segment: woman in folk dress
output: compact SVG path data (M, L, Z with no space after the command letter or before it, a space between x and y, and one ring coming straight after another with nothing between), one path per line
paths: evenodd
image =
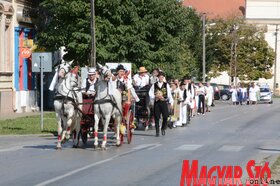
M238 100L237 91L236 87L234 86L232 86L230 90L230 92L233 94L231 96L233 105L236 105Z
M187 118L187 106L184 102L184 98L182 97L184 97L185 85L183 82L181 82L179 90L179 100L178 98L179 104L179 120L174 123L175 125L173 126L183 126L181 125L186 124Z

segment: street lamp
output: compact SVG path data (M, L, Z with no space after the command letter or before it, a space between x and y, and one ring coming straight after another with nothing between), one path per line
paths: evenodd
M90 61L91 67L96 67L96 47L95 40L96 42L95 33L95 4L94 6L95 0L91 0L91 52Z

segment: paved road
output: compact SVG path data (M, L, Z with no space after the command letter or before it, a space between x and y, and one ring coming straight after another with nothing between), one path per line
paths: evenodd
M75 149L71 148L71 142L67 143L61 151L54 150L57 140L53 137L23 136L25 137L12 136L8 137L0 136L0 185L6 186L27 185L93 185L95 186L120 185L124 186L129 185L159 185L168 186L179 185L183 160L199 160L199 166L206 165L209 167L215 165L238 165L244 168L250 159L254 159L258 163L264 160L271 160L280 153L280 138L279 134L280 128L279 122L280 100L275 100L273 105L268 104L233 106L226 102L221 102L208 113L204 116L200 116L193 119L190 126L167 130L166 136L158 138L154 137L155 131L136 131L131 145L125 144L119 148L110 143L106 151L95 150L91 147L93 143L92 139L85 148Z

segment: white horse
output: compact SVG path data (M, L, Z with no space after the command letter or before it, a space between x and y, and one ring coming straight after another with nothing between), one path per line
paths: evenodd
M120 91L119 91L111 86L110 85L111 70L106 67L107 66L102 66L98 64L100 77L96 85L96 95L94 103L94 116L95 122L94 143L94 147L95 149L98 145L98 124L100 120L101 119L102 119L103 129L103 141L101 147L101 148L105 150L106 149L107 137L107 133L108 127L111 117L113 117L114 121L116 137L116 145L119 146L121 145L120 138L120 125L122 117L122 99ZM109 85L110 87L110 92L112 93L109 93Z
M58 81L55 86L57 90L54 99L54 106L56 114L56 118L58 123L58 138L57 149L61 149L61 143L63 143L70 138L71 132L75 133L73 137L74 141L73 147L78 147L79 143L78 135L80 131L80 125L81 115L80 111L82 110L82 95L78 88L80 83L79 77L77 72L79 67L75 67L72 71L69 64L64 63L60 65L56 75L58 76Z

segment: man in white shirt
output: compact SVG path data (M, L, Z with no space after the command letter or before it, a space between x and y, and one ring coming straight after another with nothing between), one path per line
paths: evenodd
M162 122L161 133L164 137L165 133L165 131L167 127L167 121L169 114L168 107L168 103L171 105L173 105L173 100L171 92L171 89L168 83L164 82L164 77L165 79L163 72L162 72L158 74L159 80L158 82L153 84L150 89L149 91L149 95L151 100L154 100L154 113L156 132L156 137L159 137L159 121L161 114L162 116Z
M147 73L147 71L145 67L140 67L138 73L139 74L136 74L133 76L134 86L139 88L140 89L141 89L149 85L150 79L150 78Z
M95 87L94 87L97 80L96 75L96 69L94 68L89 68L88 73L88 78L84 79L81 86L82 92L84 97L87 98L93 98L95 95L96 94Z

